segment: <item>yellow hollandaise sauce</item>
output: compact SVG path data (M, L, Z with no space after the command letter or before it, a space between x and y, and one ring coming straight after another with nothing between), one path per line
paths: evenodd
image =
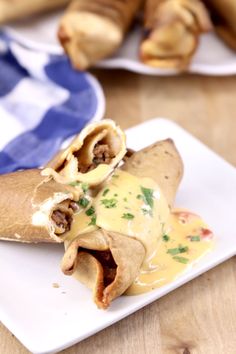
M138 178L124 171L118 170L110 179L102 190L98 194L94 200L94 205L96 212L96 225L108 231L116 232L124 235L129 236L141 241L145 248L146 254L144 263L148 268L150 260L154 257L160 241L160 236L165 232L165 228L169 217L169 209L168 204L159 187L152 179L146 178Z
M96 218L95 209L92 203L93 202L93 198L87 193L88 191L88 184L82 183L78 183L74 186L80 185L83 190L84 194L79 200L77 203L78 205L78 211L74 214L70 230L63 236L63 240L66 241L70 242L71 241L80 235L92 232L98 229L96 225Z
M168 227L162 236L155 255L149 263L148 271L146 267L142 267L139 274L132 285L128 289L126 292L127 295L132 295L141 294L170 283L174 280L189 267L191 267L203 256L213 248L214 243L213 238L213 234L209 229L205 222L197 215L185 210L179 209L175 209L170 215L168 222Z
M199 259L212 249L214 244L213 235L204 221L197 215L184 209L176 209L170 212L167 202L159 187L152 179L136 177L122 170L116 170L115 174L109 178L94 198L85 191L84 195L78 202L79 207L74 216L70 231L67 232L64 238L66 247L76 237L95 231L99 228L135 238L143 244L146 254L138 276L126 292L127 295L141 294L170 283L188 268L193 266Z
M71 241L77 237L78 236L83 234L92 232L98 229L97 225L96 227L94 216L86 214L86 211L94 211L93 207L88 208L90 209L85 210L83 210L75 214L73 220L70 231L65 234L63 238L63 239L67 241Z

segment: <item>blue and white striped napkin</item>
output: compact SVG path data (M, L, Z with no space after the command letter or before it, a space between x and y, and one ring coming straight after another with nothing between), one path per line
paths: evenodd
M79 132L91 120L101 119L104 113L104 98L102 90L96 79L89 74L73 70L65 56L51 56L45 53L30 50L12 41L4 34L0 32L0 174L21 169L32 168L44 165L58 150L64 140Z

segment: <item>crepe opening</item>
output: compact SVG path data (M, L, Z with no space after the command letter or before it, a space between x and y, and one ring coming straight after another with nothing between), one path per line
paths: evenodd
M45 227L48 229L49 233L52 238L57 239L61 235L62 235L69 230L71 225L73 213L78 208L77 204L73 200L73 196L69 194L61 193L54 193L53 197L47 199L45 202L41 204L39 208L32 216L32 225L41 227Z

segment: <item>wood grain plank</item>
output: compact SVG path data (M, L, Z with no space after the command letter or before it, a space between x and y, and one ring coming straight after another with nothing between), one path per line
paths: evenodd
M137 124L143 121L142 114L140 114L141 110L141 103L140 96L141 92L140 87L141 82L140 80L140 76L129 72L124 73L124 72L119 70L115 70L101 71L95 70L93 72L101 83L104 90L105 95L106 99L106 108L105 117L113 119L117 121L121 125L123 129L127 129L129 127Z

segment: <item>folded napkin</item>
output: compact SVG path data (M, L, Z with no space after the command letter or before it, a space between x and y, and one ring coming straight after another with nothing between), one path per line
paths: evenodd
M44 165L58 150L64 140L79 132L89 121L101 119L104 112L104 100L102 90L96 79L89 74L73 70L65 56L51 56L45 53L30 50L12 41L4 34L0 32L0 174L21 169L33 168Z

